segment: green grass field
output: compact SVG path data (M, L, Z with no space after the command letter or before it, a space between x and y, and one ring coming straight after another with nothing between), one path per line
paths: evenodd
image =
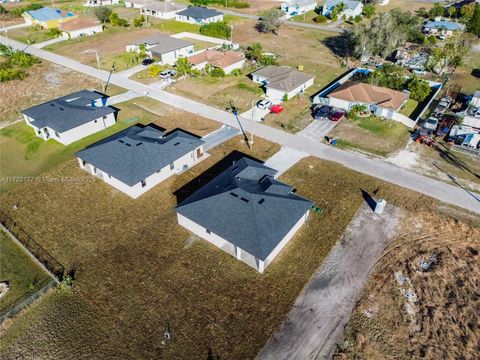
M5 313L15 306L20 298L24 299L42 288L47 283L50 278L49 274L46 272L25 253L23 249L19 246L6 234L0 230L0 281L9 281L10 288L6 295L0 299L0 314Z
M418 105L418 101L411 99L410 98L400 110L399 112L404 115L408 117L412 114L417 107Z
M8 31L8 36L13 39L25 43L34 44L43 42L54 38L55 36L48 30L37 30L31 26L27 28L21 28Z

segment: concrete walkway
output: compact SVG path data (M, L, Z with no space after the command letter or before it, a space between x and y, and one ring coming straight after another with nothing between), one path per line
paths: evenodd
M371 158L365 155L343 150L323 144L318 140L309 139L258 123L253 126L251 120L242 117L240 120L246 129L254 129L255 135L279 144L293 148L319 158L335 162L348 168L421 193L447 203L455 205L475 212L480 213L480 195L456 185L449 184L396 166L377 158ZM238 128L238 123L232 114L205 104L168 92L113 74L111 79L111 83L129 90L142 94L166 104L194 114ZM40 49L0 36L0 43L10 45L16 49L23 50L33 55L90 76L106 81L109 75L107 71L99 70L71 59Z
M331 121L327 119L323 119L321 120L314 120L304 129L298 133L298 135L315 141L320 141L336 126L338 122Z
M238 129L225 125L224 124L221 128L201 138L206 142L204 146L204 150L207 151L219 145L240 134L240 132Z
M274 169L278 171L276 177L280 176L294 165L303 158L304 158L310 155L305 152L299 151L292 148L286 146L282 146L282 148L265 162L265 165Z
M40 43L33 44L32 46L34 46L37 48L41 48L60 42L66 41L68 40L63 37L57 37Z
M383 215L378 215L373 212L368 205L364 204L359 210L340 239L298 297L291 312L278 330L258 355L256 360L303 360L330 359L337 343L341 338L354 306L360 295L363 287L375 262L396 233L400 216L400 210L396 208L387 206Z

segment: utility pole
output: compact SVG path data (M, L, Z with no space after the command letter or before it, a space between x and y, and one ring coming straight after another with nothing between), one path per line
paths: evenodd
M251 139L250 141L251 149L253 148L254 138L254 132L255 120L254 116L256 108L255 104L255 100L252 100L251 117L252 124L251 133Z
M233 25L231 23L230 27L231 29L230 40L233 45Z
M84 54L88 54L95 53L98 70L101 71L100 63L100 59L98 51L95 49L91 49L83 52ZM105 86L103 82L100 77L101 86L103 91L105 92L106 90Z
M304 13L303 20L306 21L306 6L307 0L304 0Z

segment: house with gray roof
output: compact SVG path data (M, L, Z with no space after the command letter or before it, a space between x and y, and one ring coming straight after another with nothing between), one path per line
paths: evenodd
M29 108L22 111L24 119L27 125L34 129L37 136L45 140L53 139L65 145L72 143L109 127L116 123L116 119L117 109L109 106L105 106L108 96L99 92L87 90L82 90Z
M296 194L292 186L278 181L275 177L277 171L264 165L260 162L243 157L218 175L205 185L177 205L176 210L179 224L198 236L204 239L261 272L265 270L306 221L312 202Z
M289 99L303 92L309 87L313 85L314 77L313 75L297 70L287 66L282 66L270 65L253 72L251 75L253 81L262 84L265 89L267 97L274 103L278 103L282 102L285 96Z
M204 158L204 153L203 149L204 141L198 137L180 129L167 133L152 124L146 126L137 124L87 147L76 154L81 168L131 197L136 198L171 176L185 171Z
M173 65L180 57L188 57L194 53L194 44L188 41L177 38L159 33L154 35L134 41L132 44L126 47L127 52L141 52L142 47L144 46L148 56L158 58L160 63Z
M205 7L191 6L186 9L178 12L177 13L175 19L177 21L190 23L192 24L203 25L211 23L223 21L223 13L214 9L210 9Z
M361 16L363 11L363 4L361 1L351 0L326 0L322 7L322 15L326 16L330 18L333 17L334 9L337 8L337 15L338 19L345 17L346 19L353 18L357 16ZM339 11L338 9L343 9Z

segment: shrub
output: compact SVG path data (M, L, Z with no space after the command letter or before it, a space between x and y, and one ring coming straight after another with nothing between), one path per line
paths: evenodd
M103 6L99 6L101 7L95 7L93 10L94 15L95 15L100 22L104 23L108 22L111 14L112 14L112 10L110 8Z
M158 77L158 76L163 70L164 69L160 66L156 64L154 64L150 66L148 70L148 75L150 78L154 78Z
M120 18L118 14L114 12L112 12L109 17L109 22L114 26L124 27L128 27L129 25L127 20Z
M314 17L313 20L316 23L325 23L327 21L327 17L323 15L318 15Z
M362 14L367 18L368 18L372 17L375 13L376 10L374 5L370 4L365 4L363 10Z
M265 55L261 55L260 59L259 60L259 64L264 66L271 65L278 65L278 63L276 60L275 56Z
M419 78L415 75L408 80L407 85L407 89L411 92L410 97L410 98L419 102L423 101L427 98L431 91L429 83L425 80Z
M355 23L358 23L362 21L362 17L359 15L358 15L354 17L353 20Z
M225 73L223 69L222 68L212 67L210 71L209 70L209 75L213 77L220 78L221 78L225 77Z
M288 94L286 93L285 93L282 98L282 102L285 102L289 100Z
M133 24L135 27L139 27L143 26L143 25L145 21L145 19L143 15L141 15L133 20Z
M62 35L62 31L61 31L57 28L52 28L48 30L49 34L53 37L57 37Z
M237 68L237 69L232 70L230 74L232 76L238 77L239 76L242 74L242 70Z
M4 6L0 5L0 14L6 14L7 12L7 11Z
M224 21L220 21L222 22L216 22L208 24L202 25L199 30L200 34L213 37L219 38L223 38L227 39L230 38L231 34L231 29L229 25Z
M22 80L26 77L26 73L23 69L15 68L1 68L0 71L0 82L4 82L12 80Z

